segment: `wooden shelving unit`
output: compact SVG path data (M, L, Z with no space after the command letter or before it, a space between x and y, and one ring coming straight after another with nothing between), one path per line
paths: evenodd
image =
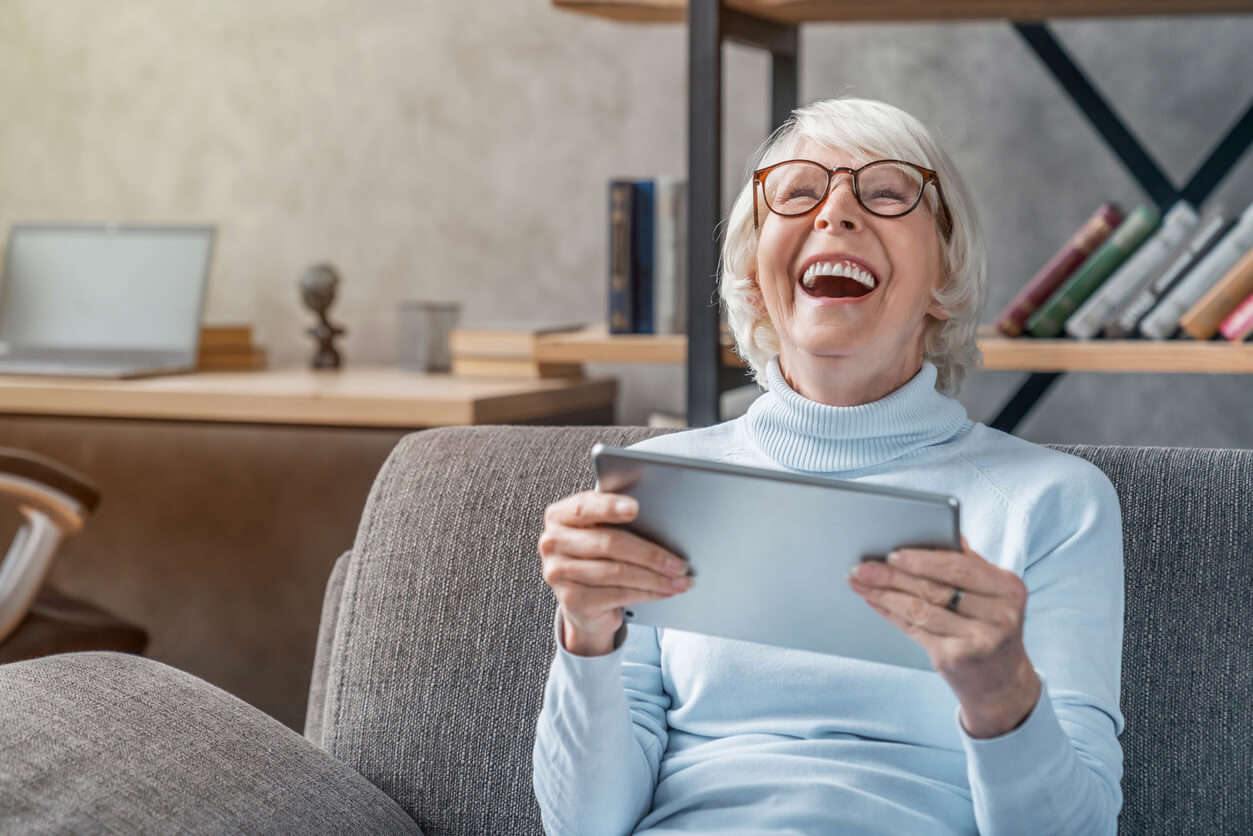
M1049 29L1049 20L1068 18L1198 15L1245 15L1253 12L1253 0L551 0L555 8L617 21L684 24L688 35L688 265L689 285L687 337L644 338L573 337L560 352L589 351L617 362L687 362L686 408L690 426L703 426L719 421L719 394L726 388L744 382L739 362L728 363L727 348L719 339L717 310L710 306L718 260L717 243L710 234L721 219L723 64L722 45L729 41L763 50L770 56L770 103L765 132L773 131L798 104L799 26L809 22L876 22L998 20L1009 24L1162 212L1180 198L1199 208L1253 142L1253 105L1243 113L1182 186L1176 186L1131 132ZM988 424L1010 433L1061 375L1069 371L1247 373L1253 370L1253 348L1212 343L1131 341L1010 340L985 334L980 340L986 368L1029 371L1028 377Z
M1046 372L1179 373L1253 374L1253 343L1234 344L1223 341L1163 340L1095 340L1008 338L996 334L992 326L984 326L978 339L986 370ZM683 365L687 360L687 338L683 335L610 335L605 324L578 331L539 338L535 355L539 362ZM722 364L743 369L745 365L729 345L722 346Z

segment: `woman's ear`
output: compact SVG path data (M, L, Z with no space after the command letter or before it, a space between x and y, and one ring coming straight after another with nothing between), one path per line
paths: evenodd
M951 319L951 315L945 310L941 304L933 298L932 302L929 306L926 313L936 319L943 321Z

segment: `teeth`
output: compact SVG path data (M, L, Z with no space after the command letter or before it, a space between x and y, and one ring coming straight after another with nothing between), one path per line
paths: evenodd
M817 283L817 276L842 276L854 279L873 291L876 285L874 277L867 272L847 262L818 262L811 265L805 270L802 281L806 288L813 289Z

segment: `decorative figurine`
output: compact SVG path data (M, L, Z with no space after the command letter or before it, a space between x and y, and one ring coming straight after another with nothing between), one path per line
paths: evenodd
M335 267L328 263L318 263L307 269L300 279L299 284L303 303L319 316L319 323L305 331L319 342L317 350L310 362L312 369L338 369L341 365L341 356L333 344L335 338L347 332L345 328L333 325L328 321L327 312L334 300L340 277Z

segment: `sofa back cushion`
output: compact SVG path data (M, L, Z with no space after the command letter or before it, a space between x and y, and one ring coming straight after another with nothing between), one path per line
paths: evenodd
M1127 726L1120 739L1124 750L1124 805L1119 827L1122 834L1253 833L1253 504L1253 450L1048 445L1091 460L1109 476L1119 495L1123 518L1126 598L1121 703Z
M318 725L324 748L354 767L401 804L428 834L542 833L531 782L531 749L552 647L553 596L541 577L536 546L548 503L594 484L589 451L595 442L625 446L668 430L627 427L479 427L430 430L408 436L395 449L375 479L345 573L337 618L326 633L325 680ZM1128 591L1123 683L1125 772L1122 833L1233 832L1249 813L1250 740L1249 589L1253 587L1253 514L1253 453L1240 451L1097 447L1058 447L1093 461L1111 476L1123 505Z

